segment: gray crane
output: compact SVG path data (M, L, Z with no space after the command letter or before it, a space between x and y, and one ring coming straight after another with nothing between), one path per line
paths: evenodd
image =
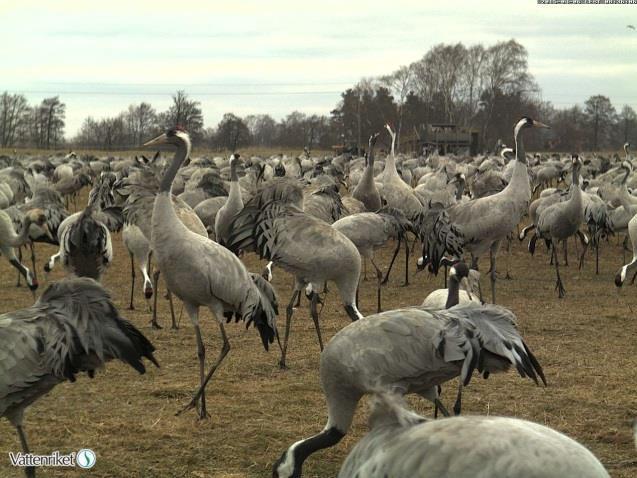
M131 288L129 309L134 311L134 292L136 275L135 271L136 261L141 271L143 278L143 287L145 299L148 300L152 297L153 291L152 281L149 274L150 270L151 251L149 242L139 227L133 224L126 224L123 229L122 234L122 240L129 253L131 261Z
M346 458L337 478L363 477L368 478L471 478L481 476L492 478L610 478L599 460L586 448L571 438L548 427L528 421L515 418L491 416L471 416L453 417L432 421L419 416L406 407L400 396L379 393L373 398L369 423L370 431L359 441Z
M472 256L471 269L478 269L478 260L485 252L490 251L490 271L492 302L496 302L495 286L496 280L496 259L500 244L519 223L522 217L527 211L531 195L526 156L521 132L531 128L549 128L549 126L525 116L518 121L514 129L514 135L516 147L516 160L511 179L505 188L498 193L485 197L457 204L444 210L434 223L446 223L448 227L438 227L436 235L427 230L420 233L423 240L423 257L430 259L435 273L438 269L438 262L432 259L440 254L434 254L434 250L445 250L450 243L454 243L453 255L466 249ZM449 234L457 235L458 231L461 237L451 238Z
M577 155L572 155L573 178L570 196L568 200L553 204L542 211L539 216L536 230L529 243L529 252L534 253L537 239L542 237L550 247L556 270L556 288L559 298L564 298L565 290L559 272L559 262L557 252L557 243L565 240L576 234L580 239L584 248L580 258L580 269L588 243L588 237L578 229L583 222L582 193L579 183L579 174L582 163Z
M637 214L628 222L628 235L630 239L632 247L633 255L631 262L623 266L618 272L615 277L615 284L617 287L621 287L629 275L632 275L631 282L634 282L637 271Z
M124 211L125 223L137 225L151 245L151 255L152 253L152 217L155 198L159 189L159 181L155 170L156 164L153 160L143 169L125 179L120 185L118 189L119 194L126 196ZM190 230L203 237L208 237L206 228L193 209L183 201L173 195L172 200L180 221ZM155 291L151 324L153 328L162 329L157 320L158 285L161 270L157 266L153 273L153 291ZM168 286L168 297L171 315L171 329L177 329L171 292Z
M29 241L29 234L30 226L33 224L43 228L50 234L46 221L46 216L43 210L39 209L32 209L25 214L23 220L21 234L16 233L12 219L4 210L0 210L0 253L6 257L9 261L25 279L29 288L33 292L37 289L38 285L37 279L31 272L16 256L14 248L20 247Z
M393 208L385 207L376 212L366 212L349 215L335 222L332 226L350 239L364 259L369 259L375 269L377 278L377 312L381 312L381 285L383 281L383 276L382 272L373 259L374 250L383 246L391 240L399 242L406 240L407 231L413 230L413 227L401 211Z
M370 316L349 325L337 333L327 345L321 356L320 371L321 384L327 401L328 417L326 426L319 434L296 442L287 449L273 467L273 476L281 478L300 477L303 463L310 454L338 443L349 430L358 403L364 394L382 391L402 394L415 393L439 405L437 386L458 376L460 381L454 412L460 414L462 388L468 385L475 369L487 377L492 373L504 371L514 366L522 377L529 377L538 384L538 378L546 383L542 368L517 331L514 313L500 306L466 304L438 311L419 307L399 309Z
M59 229L60 250L59 248L60 259L67 272L82 277L89 277L99 281L101 277L113 260L113 250L109 229L97 218L99 194L94 194L89 199L87 207L80 213L73 214L64 220Z
M217 213L215 219L214 227L215 231L215 240L219 243L223 243L228 239L230 232L230 228L233 217L241 211L244 206L240 186L238 180L237 165L240 160L240 154L232 154L229 161L231 174L231 180L229 194L225 203Z
M286 326L280 367L284 369L290 329L290 323L296 301L305 287L310 299L310 310L317 334L321 351L323 347L317 307L326 282L333 281L336 285L348 316L353 322L363 317L356 306L356 296L361 266L360 254L350 239L329 224L303 211L303 192L298 180L282 179L273 180L259 191L236 217L232 227L232 233L228 246L231 251L256 250L261 258L265 258L295 276L294 289L286 310Z
M183 411L199 405L199 418L206 418L205 387L229 351L230 346L223 323L225 319L234 317L245 322L248 327L252 322L258 330L265 350L273 342L276 334L275 322L277 311L276 297L270 284L258 276L250 275L243 263L230 251L217 243L188 229L177 215L171 196L172 183L179 169L190 153L191 144L188 132L177 127L147 142L145 146L164 144L176 146L176 153L160 181L159 193L155 196L152 217L152 233L151 244L155 259L164 276L168 288L181 299L195 330L199 363L200 386ZM205 371L205 350L199 325L199 309L203 306L210 309L218 323L222 340L222 346L217 359L206 376Z
M68 278L49 286L35 304L28 308L0 315L0 417L6 417L16 429L24 452L30 453L23 427L24 412L27 407L51 390L56 385L65 381L75 382L77 373L86 372L91 379L97 370L110 360L118 359L128 364L141 374L145 373L144 358L159 366L153 355L154 347L132 324L121 317L107 292L94 280L87 278ZM25 468L27 477L34 477L36 471L32 468Z
M376 186L374 175L374 149L379 133L377 133L370 136L368 153L366 159L365 168L361 177L352 194L353 197L363 203L368 211L373 212L379 210L382 205L380 194Z

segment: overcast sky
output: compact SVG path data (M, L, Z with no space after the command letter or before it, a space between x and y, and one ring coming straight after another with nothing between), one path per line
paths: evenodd
M422 57L431 46L438 43L491 44L514 37L528 49L530 70L538 81L545 99L560 107L580 103L593 94L607 94L619 110L624 103L637 108L637 31L627 28L628 23L637 25L637 5L536 5L536 0L450 1L376 1L318 0L314 2L284 1L198 1L156 0L62 1L0 0L0 34L2 65L0 72L0 91L23 92L32 103L58 93L67 106L67 136L75 134L85 116L101 117L116 114L132 103L151 102L159 111L169 107L171 93L181 88L201 102L206 125L215 125L226 111L243 116L252 113L270 113L277 119L294 110L327 115L339 100L339 93L363 77L385 74Z

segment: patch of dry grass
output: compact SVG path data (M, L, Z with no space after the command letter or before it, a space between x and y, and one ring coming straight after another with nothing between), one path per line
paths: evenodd
M118 233L114 236L115 262L104 279L123 315L132 320L155 344L161 369L150 368L144 377L120 363L111 363L92 380L82 376L75 384L63 383L27 410L25 426L33 453L70 452L87 446L97 452L97 464L92 470L40 469L39 476L150 477L271 477L271 465L291 443L323 428L327 413L318 380L319 349L305 300L293 319L287 371L279 371L277 347L266 353L261 347L257 332L237 324L227 326L232 350L208 387L208 410L213 418L199 423L193 411L176 417L175 412L186 403L197 384L198 371L194 335L187 318L181 313L181 329L152 331L138 280L135 311L127 311L130 282L129 260ZM637 477L630 423L637 411L635 291L628 285L618 295L612 277L621 263L621 250L615 238L602 249L602 273L596 277L590 255L582 272L572 265L562 269L568 297L558 300L554 291L554 273L542 249L533 259L516 240L512 253L512 281L498 281L499 301L516 312L522 334L544 367L550 386L542 389L512 373L473 380L463 402L465 413L505 415L529 419L556 428L585 444L604 462L614 477ZM364 404L359 409L351 433L335 448L314 454L305 464L305 477L334 477L348 451L366 430L367 409ZM385 309L420 303L427 293L440 286L442 279L418 274L407 288L400 287L404 273L401 264L384 291ZM15 273L3 258L0 262L0 311L11 311L32 303L27 288L15 289ZM5 419L0 422L0 477L22 476L19 471L9 466L8 452L20 450L17 435ZM333 291L329 295L320 320L327 340L349 322ZM218 328L206 310L201 319L210 364L220 348ZM292 278L276 268L274 281L283 310L291 292ZM368 315L375 311L374 281L362 283L361 310ZM39 277L44 258L55 251L53 247L37 245ZM419 398L409 400L420 413L431 415L432 407ZM160 299L160 322L169 324L167 301ZM245 258L250 270L259 271L264 264L252 256ZM452 404L456 383L445 388L444 402ZM393 245L382 251L380 263L388 264ZM61 269L53 272L51 280L62 277ZM499 269L504 270L505 259L502 254ZM488 290L488 281L483 278L483 290Z

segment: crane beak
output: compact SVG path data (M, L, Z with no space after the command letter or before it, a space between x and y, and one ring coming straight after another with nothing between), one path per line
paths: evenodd
M167 143L167 136L164 132L162 134L155 138L143 144L143 147L147 147L153 145L159 144L163 144Z
M535 120L533 120L533 127L542 128L551 129L551 127L545 124Z

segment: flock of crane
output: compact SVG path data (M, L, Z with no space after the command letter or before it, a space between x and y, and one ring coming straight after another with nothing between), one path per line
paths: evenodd
M200 382L189 403L177 413L194 408L201 419L208 417L205 388L231 349L225 327L233 319L256 327L266 352L276 341L281 353L278 366L285 368L292 316L305 294L320 346L320 378L329 416L323 431L292 444L273 465L273 477L301 477L303 462L314 453L338 443L347 434L360 398L373 395L369 433L355 446L343 464L338 477L536 477L605 477L609 474L591 452L573 440L545 426L513 418L461 416L462 393L476 371L485 377L514 368L521 377L547 384L542 367L518 331L514 312L496 304L496 259L501 246L532 233L528 247L533 255L538 238L546 243L556 271L556 291L560 299L566 293L559 267L561 246L567 261L567 239L574 237L581 244L580 265L590 244L597 252L605 237L625 231L633 246L633 259L616 274L617 287L637 274L637 198L629 189L637 184L627 143L624 157L526 155L522 137L533 129L549 127L525 116L514 125L514 149L500 145L494 154L478 157L445 156L405 157L394 154L395 132L387 125L392 150L377 160L378 133L370 138L366 156L303 157L192 158L189 134L178 126L147 142L144 146L176 149L173 159L139 157L123 159L68 156L0 159L0 250L34 294L38 286L35 247L39 241L60 246L57 253L43 261L45 274L61 263L69 277L49 285L32 307L0 315L0 415L15 425L24 453L30 453L22 422L25 408L59 384L85 371L90 377L109 360L118 358L144 374L143 357L158 365L151 342L122 316L99 281L114 260L111 234L120 231L131 262L130 308L134 308L136 271L141 271L145 301L153 300L151 325L161 329L157 316L158 278L164 277L174 327L173 295L181 301L195 331ZM423 245L415 266L436 274L444 268L446 288L435 291L421 303L383 312L381 292L402 246L405 252L405 284L416 241ZM329 284L337 293L351 322L323 345L318 309ZM199 308L208 308L217 321L222 344L214 363L206 370L206 351L199 323ZM363 317L358 306L358 291L369 262L374 271L378 313ZM278 325L279 304L271 280L279 267L293 276L294 286L285 310L285 327ZM407 394L418 394L434 404L434 420L416 415L402 398ZM451 415L440 399L441 385L459 378L457 397ZM489 252L490 304L479 287L478 261ZM392 242L396 245L388 271L384 275L374 252ZM241 258L250 252L269 262L262 272L249 272ZM69 209L85 186L91 186L87 205L71 215ZM29 248L32 267L21 255ZM28 477L36 476L34 468L24 468ZM527 215L531 225L518 230Z

